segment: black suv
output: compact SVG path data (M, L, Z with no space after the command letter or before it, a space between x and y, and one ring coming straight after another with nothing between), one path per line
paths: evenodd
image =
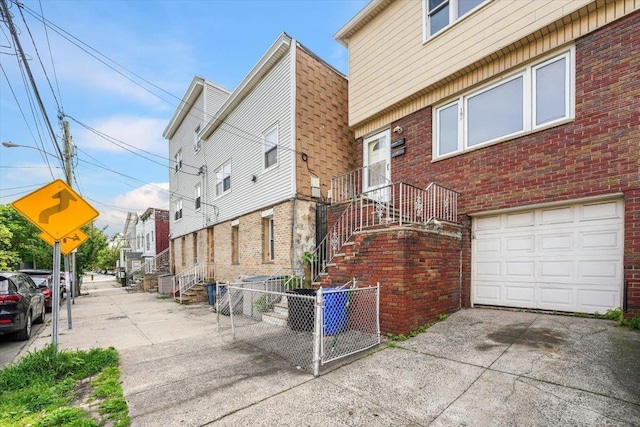
M18 272L0 272L0 334L13 334L14 339L19 340L28 340L31 335L31 329L32 323L43 323L45 319L45 298L41 291L37 289L36 285L30 277L25 274Z

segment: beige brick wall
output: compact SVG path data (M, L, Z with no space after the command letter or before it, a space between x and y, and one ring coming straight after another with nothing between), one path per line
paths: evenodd
M296 181L298 195L303 198L311 196L310 176L320 177L321 192L326 199L332 177L343 174L356 168L355 141L353 134L348 125L348 87L346 78L313 55L301 48L296 52L296 150L300 153L296 163ZM301 153L307 153L307 161L303 158Z

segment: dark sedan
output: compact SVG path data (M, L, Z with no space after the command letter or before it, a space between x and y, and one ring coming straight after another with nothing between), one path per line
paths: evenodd
M32 323L43 323L45 319L45 298L42 292L38 290L35 284L31 278L25 274L18 272L0 272L0 334L12 334L14 339L23 341L30 339Z

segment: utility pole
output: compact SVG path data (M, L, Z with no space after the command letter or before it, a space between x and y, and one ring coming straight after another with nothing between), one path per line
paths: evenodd
M65 255L64 261L66 277L65 278L65 286L67 295L66 302L67 307L68 329L72 329L72 324L71 301L76 293L76 289L79 289L76 271L75 252L72 255L73 259L71 263L69 259L69 255ZM73 152L73 144L68 121L62 121L63 128L64 150L64 167L66 182L70 188L73 188L73 166L72 162ZM71 272L69 275L70 267L70 263L72 267ZM60 119L64 116L60 112Z

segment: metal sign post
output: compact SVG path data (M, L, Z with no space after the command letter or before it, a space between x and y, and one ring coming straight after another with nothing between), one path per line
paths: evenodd
M60 241L54 241L53 262L53 283L52 320L52 342L54 353L57 353L58 337L59 308L60 294Z
M65 271L65 287L67 294L67 301L66 305L67 307L68 329L72 329L72 318L71 307L68 290L70 285L72 282L72 274L70 274L70 267L69 256L65 255L64 259Z

